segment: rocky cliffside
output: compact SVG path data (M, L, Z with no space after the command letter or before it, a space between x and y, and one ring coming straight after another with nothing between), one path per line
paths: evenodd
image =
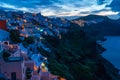
M42 54L47 57L48 57L48 67L52 74L59 75L67 79L68 80L120 80L120 75L118 74L118 70L109 62L101 56L101 53L106 50L100 45L99 45L96 43L96 39L93 38L93 36L86 35L86 34L81 28L77 26L75 27L76 26L68 28L68 32L62 34L62 38L60 39L59 39L56 37L48 36L44 36L45 39L44 44L45 44L51 48L51 52L47 52L43 50L41 53Z

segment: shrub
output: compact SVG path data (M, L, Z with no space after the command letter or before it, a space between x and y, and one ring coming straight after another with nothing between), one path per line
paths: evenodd
M10 55L10 53L5 51L3 51L3 59L6 61Z
M20 43L21 41L19 37L19 33L20 34L18 30L10 30L10 39L13 41L11 42Z
M29 44L33 44L35 42L35 38L32 36L28 36L30 37L25 38L25 42L27 42Z

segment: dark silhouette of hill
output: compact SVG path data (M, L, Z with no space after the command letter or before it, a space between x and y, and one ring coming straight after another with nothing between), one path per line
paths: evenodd
M73 22L75 21L79 21L80 20L85 21L81 24L84 24L84 27L96 32L101 34L105 36L119 36L120 34L120 19L116 20L109 19L108 17L104 16L92 15L88 15L88 16L77 18L79 19L74 19Z

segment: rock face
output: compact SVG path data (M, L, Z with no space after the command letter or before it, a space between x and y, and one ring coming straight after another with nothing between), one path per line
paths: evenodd
M42 53L43 55L48 57L48 65L50 72L56 75L59 75L67 79L68 80L120 80L120 75L118 74L118 70L109 62L103 58L100 54L105 50L100 44L98 48L97 46L99 45L96 43L96 40L92 38L93 36L86 35L86 34L81 28L76 26L77 27L71 27L68 29L68 33L62 34L62 38L60 39L55 38L57 37L45 36L44 37L46 41L44 43L48 45L48 46L52 48L50 49L53 50L49 53L44 51Z

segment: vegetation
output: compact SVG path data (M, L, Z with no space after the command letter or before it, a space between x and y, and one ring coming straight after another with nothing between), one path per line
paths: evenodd
M111 67L110 63L107 64L103 64L103 59L100 55L99 53L102 53L105 49L101 46L96 43L96 39L90 38L93 36L89 36L79 27L70 27L68 33L64 34L62 34L62 39L60 39L60 40L55 37L47 36L45 36L46 44L51 48L52 52L50 53L44 51L44 56L48 57L48 67L52 74L58 75L67 79L68 80L114 80L114 78L118 79L117 70L118 69L113 68L114 72L112 72L106 69L109 69L109 67L103 67L108 65L109 64ZM100 68L101 72L99 74L98 72ZM112 73L110 74L106 74L106 72L108 73ZM102 68L99 67L100 64ZM96 47L97 46L99 47Z
M25 42L27 42L29 44L33 44L35 42L35 38L32 36L27 37L25 38Z
M19 35L19 31L17 30L11 30L9 31L10 33L10 38L12 42L19 43L21 42Z
M2 52L3 56L2 54L4 60L6 61L10 55L10 53L5 51Z
M0 76L0 80L7 80L5 78L1 77Z

